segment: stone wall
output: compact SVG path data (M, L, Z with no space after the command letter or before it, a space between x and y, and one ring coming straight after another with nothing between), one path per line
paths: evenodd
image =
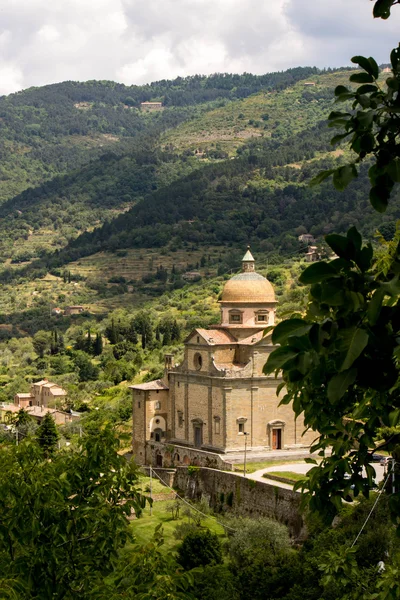
M195 448L191 448L174 444L153 443L147 445L146 452L148 464L165 468L173 468L179 465L191 465L209 467L217 469L235 470L232 464L224 461L222 457L215 453Z
M185 497L195 500L205 498L216 512L223 511L230 511L239 515L255 517L263 516L274 519L288 526L291 535L297 539L305 537L305 527L300 511L300 494L271 484L252 480L236 474L207 468L177 467L173 485L183 492Z

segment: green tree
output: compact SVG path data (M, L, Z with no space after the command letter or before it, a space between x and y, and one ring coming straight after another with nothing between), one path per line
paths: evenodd
M79 378L80 381L87 381L96 380L99 374L99 370L98 366L92 363L92 362L86 353L80 350L74 352L72 357L76 366L78 370Z
M45 456L52 456L57 447L57 444L60 436L59 435L56 424L53 417L48 412L44 417L42 422L38 428L36 432L36 438L39 445L42 449Z
M142 348L145 349L150 346L153 340L153 329L151 320L149 315L146 312L142 311L137 314L133 320L133 326L135 330L141 337L142 344Z
M40 330L36 332L33 338L33 346L36 353L38 354L39 358L44 358L45 354L46 354L50 351L52 340L52 333L44 330Z
M97 586L107 585L102 580L113 571L115 558L128 541L132 541L131 529L127 518L133 509L139 516L146 500L136 491L137 476L135 467L118 454L119 442L110 425L93 427L81 440L81 445L78 449L55 453L51 460L43 460L43 454L36 442L24 441L19 446L3 445L0 449L0 493L1 513L0 536L0 579L6 579L18 600L28 600L32 598L63 600L70 598L89 598Z
M326 236L326 242L339 258L329 262L323 261L309 266L301 275L300 281L311 286L308 306L304 315L296 315L276 326L271 340L281 346L272 352L265 368L266 374L282 370L286 392L281 402L292 402L296 416L304 418L305 426L316 431L316 442L312 449L320 453L322 463L313 467L304 481L297 484L307 495L311 508L320 510L330 517L341 507L343 498L351 502L350 486L354 485L354 497L361 493L367 498L374 474L371 463L373 452L383 447L400 460L400 396L399 361L400 231L387 246L383 256L374 256L371 244L363 245L361 236L353 226L344 237L334 234ZM369 172L371 184L370 202L377 211L385 211L392 189L400 179L399 109L400 69L400 51L397 47L391 54L392 72L383 89L378 82L378 69L373 59L357 56L353 60L364 72L350 75L350 81L363 84L354 92L341 87L335 91L338 101L353 99L353 112L330 114L331 123L345 130L340 139L350 136L350 147L357 156L353 163L319 175L318 182L332 174L335 186L342 190L357 173L356 165L369 156L374 160ZM373 15L388 18L394 0L377 0ZM396 490L391 499L392 515L400 528L400 490ZM381 445L376 440L382 427L392 428L392 433ZM340 136L335 136L331 142L336 143ZM328 446L332 451L329 457L326 452Z
M184 569L189 570L201 566L220 564L223 562L222 557L222 553L221 542L216 534L207 529L204 530L200 529L197 531L190 532L184 539L178 550L178 562Z
M101 333L96 333L96 336L95 341L93 345L93 352L94 356L99 356L102 354L103 350L103 342Z
M111 323L106 329L105 334L111 344L115 344L118 343L119 339L119 332L117 327L115 324L114 318L112 318Z

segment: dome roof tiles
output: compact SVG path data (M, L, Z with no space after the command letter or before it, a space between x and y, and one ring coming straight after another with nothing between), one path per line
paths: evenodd
M272 285L266 278L255 272L251 272L247 273L243 272L233 277L225 284L222 294L221 301L232 303L265 303L276 302L274 290Z

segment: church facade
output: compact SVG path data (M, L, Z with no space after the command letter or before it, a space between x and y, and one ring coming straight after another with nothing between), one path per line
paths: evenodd
M276 298L273 287L267 279L255 271L255 261L248 248L242 262L242 272L228 280L224 287L221 298L221 324L210 329L195 329L185 340L184 359L181 365L174 365L172 354L166 356L165 373L162 379L131 386L133 397L133 450L137 463L164 466L175 464L213 464L213 455L223 461L247 449L249 454L309 447L315 437L315 432L304 433L303 423L295 419L291 405L280 406L276 391L282 379L263 375L263 367L273 347L270 334L264 335L265 328L275 323Z

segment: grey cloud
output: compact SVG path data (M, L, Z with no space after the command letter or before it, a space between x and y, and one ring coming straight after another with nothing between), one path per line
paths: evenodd
M14 0L0 9L0 93L7 93L23 87L72 79L119 79L126 83L142 83L157 79L197 73L244 71L259 73L301 65L336 66L347 64L353 54L373 54L381 61L386 60L391 47L397 44L400 9L386 22L374 21L371 15L372 3L367 0L165 0L54 0Z

